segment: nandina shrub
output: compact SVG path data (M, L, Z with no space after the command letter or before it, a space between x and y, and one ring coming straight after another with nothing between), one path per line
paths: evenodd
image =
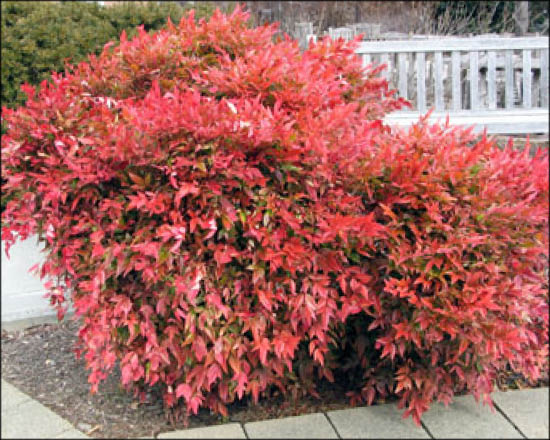
M487 139L473 136L469 130L427 125L422 121L407 131L379 134L367 149L346 161L353 170L349 182L350 194L361 195L365 213L374 213L376 222L384 226L384 233L374 239L374 249L349 248L362 272L369 275L363 287L371 305L366 304L361 313L348 319L347 328L339 328L341 345L328 363L345 371L348 377L354 372L364 385L360 391L350 393L353 400L372 402L376 393L393 393L400 397L399 405L419 423L421 415L434 399L448 404L456 392L470 392L492 404L488 395L493 389L497 373L509 368L534 380L548 375L548 241L549 184L548 153L541 150L530 158L528 144L524 152L514 151L510 145L504 151Z
M536 284L547 238L543 208L549 180L535 180L544 170L543 159L496 152L485 140L471 151L468 136L419 125L407 135L391 133L379 118L405 103L395 98L377 69L363 69L351 43L323 40L303 52L291 40L273 41L275 26L246 29L247 15L238 10L230 16L215 13L210 21L196 24L191 16L152 36L142 32L129 42L123 34L119 45L107 45L101 55L57 75L37 93L28 87L29 100L24 108L3 111L8 130L2 141L2 157L8 182L3 190L13 197L2 216L6 246L35 232L46 242L47 258L39 273L50 278L50 300L62 316L69 294L77 316L84 318L79 337L94 392L119 359L123 384L138 391L158 383L170 408L183 400L187 412L196 413L201 405L226 415L226 404L250 394L255 400L275 385L284 392L313 391L312 373L331 380L335 372L354 367L363 389L352 398L372 400L375 393L397 393L416 420L434 397L445 400L461 388L483 393L494 369L509 361L518 369L535 375L545 348L544 294ZM421 262L401 260L421 246L411 234L421 233L427 258L439 256L431 241L456 252L433 262L424 278L415 271L426 269ZM448 227L457 228L457 237L487 234L485 248L466 248L461 254ZM516 217L496 213L483 233L470 223L502 201ZM416 303L407 295L395 294L408 279L425 281L425 292ZM503 176L489 173L504 164L539 170ZM431 271L451 270L452 291L431 275ZM498 272L502 262L511 259L516 245L521 251L509 273ZM450 325L451 307L458 307L473 330L457 321ZM458 208L450 197L459 197L443 184L449 175L462 198ZM462 340L482 335L489 342L465 346ZM487 261L491 240L497 241L496 263ZM460 175L461 164L475 166L473 176ZM466 224L447 222L453 215L464 214ZM495 307L476 298L491 293ZM475 357L476 373L462 366ZM514 185L520 181L533 188L523 192ZM482 311L472 313L470 297ZM447 372L453 362L463 369ZM426 375L440 368L437 378ZM511 286L504 294L494 289Z
M191 15L151 36L142 30L129 42L123 33L119 45L107 44L101 55L52 76L52 83L44 82L38 92L27 85L28 100L24 108L2 110L8 133L2 138L2 157L7 183L2 191L11 198L2 215L6 251L16 239L35 233L46 243L47 260L38 270L47 280L50 301L62 317L70 294L76 315L83 318L78 352L86 357L93 392L119 359L123 384L138 390L157 384L163 388L165 404L171 408L182 398L188 412L196 413L201 405L225 414L227 404L247 394L257 400L268 387L279 386L284 392L296 383L293 361L300 345L322 375L332 376L323 366L333 323L361 310L338 289L347 282L338 274L347 262L345 251L349 233L357 233L359 245L369 245L382 228L361 211L360 197L349 196L343 189L343 171L334 165L345 156L366 145L372 136L385 130L379 119L385 113L402 106L375 69L364 69L354 53L354 44L326 39L303 52L289 39L272 41L276 28L270 25L248 30L245 25L247 15L237 9L229 18L216 11L210 20L196 23Z

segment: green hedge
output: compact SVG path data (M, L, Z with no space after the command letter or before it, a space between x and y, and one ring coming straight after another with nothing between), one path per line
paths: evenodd
M159 29L164 25L169 15L174 22L178 21L188 8L180 6L179 2L124 2L108 7L103 7L94 2L33 2L7 1L1 3L2 68L1 66L2 106L15 107L24 103L26 97L20 89L21 84L27 82L35 86L45 79L49 79L51 71L63 71L65 59L74 64L83 60L91 53L98 54L109 40L117 39L124 29L130 37L134 34L137 26L143 24L147 31ZM196 18L210 15L214 7L204 3L198 2L194 5Z

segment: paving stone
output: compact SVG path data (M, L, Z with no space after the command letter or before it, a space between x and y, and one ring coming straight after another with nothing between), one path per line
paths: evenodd
M35 400L31 400L22 403L18 406L9 410L2 409L1 438L27 438L31 439L38 438L50 438L62 434L66 431L73 429L72 425Z
M191 429L181 430L159 434L156 438L163 439L232 439L230 438L246 439L244 431L239 423L232 423L228 424L225 424Z
M494 402L519 429L528 438L548 438L549 434L549 387L534 389L518 390L503 392L498 392L491 395Z
M316 413L301 416L247 423L243 426L249 439L262 438L292 438L296 439L329 438L338 438L336 433L323 413Z
M455 397L453 402L446 408L441 403L434 403L426 413L422 416L422 420L426 427L435 438L470 438L474 439L493 438L523 438L517 430L497 411L493 412L488 406L481 403L478 404L472 395Z
M327 412L327 414L341 438L347 439L356 438L389 438L402 439L415 438L430 438L426 431L421 427L416 426L411 418L403 419L402 414L404 410L399 410L395 404L385 404L379 405Z
M60 438L73 439L75 438L80 439L85 439L90 438L80 431L76 429L72 429L68 430L54 437L55 438Z
M6 381L2 379L1 384L1 404L2 412L16 407L22 403L31 400L29 396L23 393L13 386Z

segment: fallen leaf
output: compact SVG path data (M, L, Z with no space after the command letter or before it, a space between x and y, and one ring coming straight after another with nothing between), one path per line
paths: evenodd
M86 435L89 435L101 429L102 427L102 425L97 425L93 427L93 428L86 432Z

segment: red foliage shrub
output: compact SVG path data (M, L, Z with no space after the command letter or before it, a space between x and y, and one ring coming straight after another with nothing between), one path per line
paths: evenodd
M383 236L375 238L374 249L365 256L359 251L357 263L370 278L365 285L371 305L364 308L365 316L352 318L353 329L348 328L342 340L348 356L361 365L360 374L365 385L359 393L351 393L353 400L373 401L375 389L383 393L393 392L400 396L400 403L417 422L434 398L448 405L455 392L469 391L477 398L492 392L497 373L508 367L535 380L548 372L548 213L549 207L548 154L541 151L530 158L528 144L524 152L501 150L485 138L477 139L468 130L426 125L421 121L409 130L376 137L366 153L356 160L350 190L362 196L365 212L374 213L376 222L384 226ZM345 363L337 358L336 365Z
M56 76L37 93L29 87L26 107L3 111L8 130L2 141L2 157L8 182L2 190L12 198L2 216L5 247L35 232L46 241L48 255L39 272L58 281L49 284L51 301L62 317L69 291L77 316L84 317L79 337L94 391L119 359L124 384L139 390L157 383L163 387L165 403L171 408L182 396L188 412L196 413L202 405L225 415L227 404L249 393L256 400L274 384L283 391L305 389L314 393L311 372L331 380L334 372L357 365L364 389L353 398L372 400L375 392L397 392L417 420L434 396L444 401L459 389L488 392L495 369L507 363L536 377L547 349L547 298L540 283L547 243L548 176L544 158L499 151L484 140L470 150L467 135L421 126L396 136L380 123L383 114L403 106L378 75L380 69L363 69L351 43L323 40L301 53L295 41L272 41L274 26L246 29L246 15L238 9L229 17L216 12L209 22L195 24L192 15L152 36L143 32L129 42L123 34L120 44Z

